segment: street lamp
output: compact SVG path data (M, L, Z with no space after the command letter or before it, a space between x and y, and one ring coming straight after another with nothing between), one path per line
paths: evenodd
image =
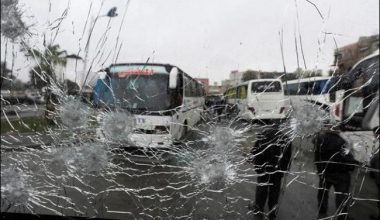
M85 55L84 62L83 73L87 75L86 76L83 82L82 88L84 86L89 74L89 73L90 72L86 73L87 69L88 55L89 48L91 36L92 36L92 32L94 29L96 22L99 18L105 17L109 17L110 19L117 16L118 14L116 13L117 9L117 7L112 7L107 13L106 15L97 16L94 20L93 16L91 20L91 24L89 27L87 42L85 48Z

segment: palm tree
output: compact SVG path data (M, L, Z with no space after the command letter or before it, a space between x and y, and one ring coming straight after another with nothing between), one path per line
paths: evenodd
M55 105L57 101L57 97L51 93L51 88L53 85L57 85L57 82L55 70L59 65L65 67L67 62L67 54L66 50L60 50L60 45L54 44L56 45L48 45L43 52L35 49L28 49L26 55L34 58L37 64L30 72L31 80L32 85L36 86L40 91L43 87L47 87L46 94L46 108L47 110L45 115L50 122L53 122L51 115L55 110Z
M42 85L35 85L38 86L48 86L48 87L52 85L52 83L56 83L56 79L55 68L59 66L66 66L67 60L67 54L66 50L60 50L60 46L56 44L57 45L48 45L45 50L41 52L35 49L27 49L27 56L34 57L37 63L37 64L30 72L31 79L33 83L38 80L42 80Z

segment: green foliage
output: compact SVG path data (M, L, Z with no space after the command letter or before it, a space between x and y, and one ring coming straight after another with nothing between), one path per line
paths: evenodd
M315 70L305 70L301 68L297 68L294 72L298 77L299 78L306 78L311 77L322 76L322 70L319 69Z
M28 28L25 24L21 18L22 18L22 12L19 10L18 5L18 0L1 0L1 34L6 38L12 41L20 37L23 37L27 32L28 34Z
M285 73L287 74L283 74L281 77L281 79L283 82L286 81L294 80L299 78L297 74L295 73Z
M281 74L275 71L273 72L268 72L260 71L248 70L243 73L242 79L243 83L245 81L256 79L260 79L277 78L281 76Z
M27 49L26 53L28 57L33 57L36 61L37 65L32 68L29 73L30 75L30 84L34 86L35 88L40 89L47 86L48 88L52 83L56 83L56 79L55 68L57 66L66 66L67 61L66 50L60 50L60 45L48 45L43 52L35 49Z
M259 74L260 74L258 71L248 70L244 72L242 77L242 81L244 82L250 80L257 79L259 78Z
M301 68L297 68L294 72L287 73L282 75L281 80L284 81L288 81L303 78L313 77L322 76L322 70L319 69L315 70L305 70Z
M16 131L21 133L24 132L41 132L46 131L48 127L48 123L46 119L43 117L24 117L24 118L13 120L9 120L12 125L12 126L5 120L1 120L1 126L0 130L1 134L2 134L9 132L14 132ZM14 129L11 129L13 125Z
M75 95L79 93L80 88L78 84L68 79L64 80L64 85L65 89L69 95Z

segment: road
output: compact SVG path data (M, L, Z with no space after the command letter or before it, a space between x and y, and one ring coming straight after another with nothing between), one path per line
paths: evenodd
M65 150L78 144L66 144L64 151L54 151L66 139L60 134L52 135L6 136L2 136L1 170L20 164L29 176L29 189L36 189L30 194L30 210L42 214L58 214L119 219L254 219L247 206L255 197L256 177L251 164L245 161L247 153L252 146L260 127L255 126L242 132L246 125L239 123L230 125L228 121L201 124L190 133L185 144L177 146L175 152L167 151L163 159L142 154L133 154L129 151L117 151L108 155L107 166L99 173L83 172L76 169L80 161L74 159L67 169L56 157L67 155L74 158L72 154L65 154ZM318 179L314 170L312 146L310 139L294 139L293 144L293 153L290 171L285 178L285 187L281 195L278 214L278 219L317 219L317 191ZM378 215L377 202L379 193L374 181L361 169L356 169L352 176L352 195L355 199L349 210L350 217L363 220L370 219L370 215ZM231 127L236 139L242 140L236 144L225 146L216 146L210 135L214 128ZM335 209L333 192L331 190L328 215L333 215ZM218 152L219 148L226 152ZM97 164L90 164L92 168ZM101 161L100 157L95 161Z

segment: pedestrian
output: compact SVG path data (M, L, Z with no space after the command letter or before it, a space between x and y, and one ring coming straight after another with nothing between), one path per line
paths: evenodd
M225 103L224 98L223 96L220 96L216 103L216 111L218 119L218 121L221 121L221 116L222 118L223 111L225 107Z
M327 217L328 200L329 190L333 185L335 192L335 200L337 209L335 213L338 217L338 220L343 219L347 219L347 207L349 206L351 174L358 162L354 160L353 156L346 150L346 142L339 135L337 131L328 130L319 132L313 140L315 151L315 163L319 179L318 196L317 194L318 204L318 218L322 218Z
M257 140L251 152L251 158L255 168L255 171L259 174L257 179L258 183L256 188L255 203L248 206L259 217L263 217L264 213L264 208L267 201L268 200L269 213L268 214L269 219L275 219L278 209L278 204L281 188L281 181L283 176L289 169L291 154L292 153L291 144L289 137L278 129L278 125L263 128L263 131L258 135Z

